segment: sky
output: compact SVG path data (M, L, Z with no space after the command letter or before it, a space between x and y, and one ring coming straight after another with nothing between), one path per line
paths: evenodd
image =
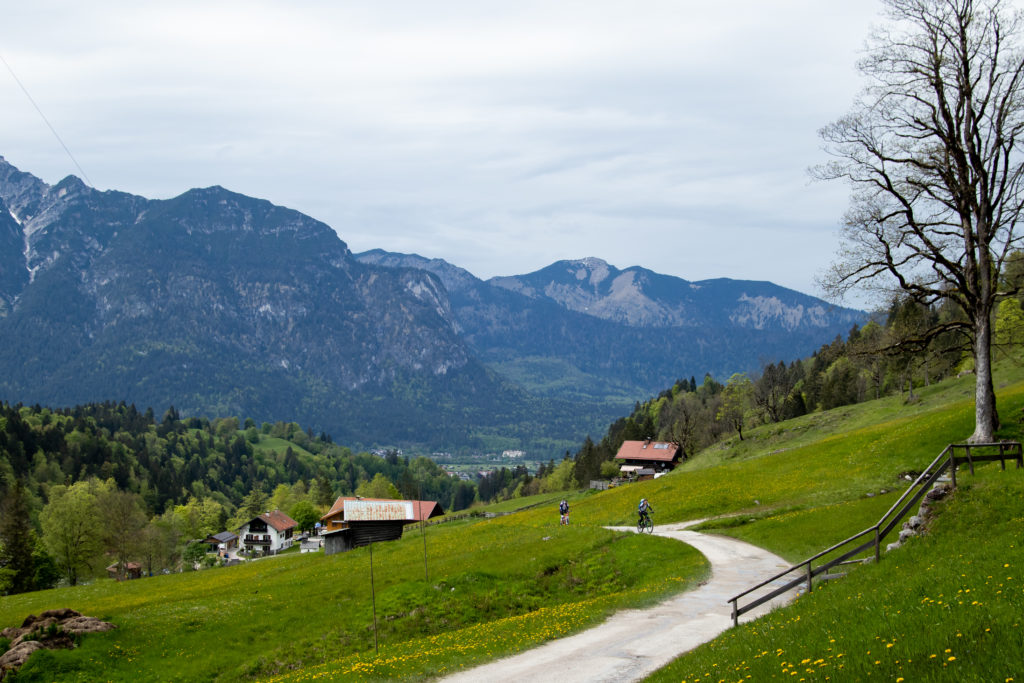
M559 260L597 256L620 268L637 265L693 281L719 277L768 281L819 296L816 278L835 256L848 187L809 180L807 168L827 160L816 131L847 112L863 85L855 67L871 25L881 21L879 0L581 1L297 1L59 2L36 0L5 8L0 37L0 156L51 184L73 173L100 190L112 189L160 199L212 184L298 210L332 226L355 253L375 248L444 259L482 278L530 273Z

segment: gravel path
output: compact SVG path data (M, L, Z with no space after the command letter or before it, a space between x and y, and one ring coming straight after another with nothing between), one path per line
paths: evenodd
M555 681L559 683L639 680L683 653L713 638L732 625L729 598L789 566L788 562L755 546L734 539L684 530L697 521L657 526L654 533L688 543L706 556L711 565L711 577L704 584L648 609L619 611L593 628L443 679L450 682ZM754 618L792 598L793 591L742 617L742 621Z

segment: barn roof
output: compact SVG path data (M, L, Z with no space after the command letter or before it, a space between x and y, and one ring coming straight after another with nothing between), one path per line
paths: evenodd
M346 500L351 501L360 500L372 502L401 502L412 503L413 509L413 516L411 521L421 521L445 514L443 508L435 501L421 501L417 500L405 501L397 501L393 499L385 499L350 497L340 496L335 502L329 511L321 517L321 521L329 518L344 514L344 504Z

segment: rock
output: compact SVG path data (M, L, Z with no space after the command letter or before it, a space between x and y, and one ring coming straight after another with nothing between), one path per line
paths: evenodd
M63 620L82 616L80 612L69 608L60 608L62 609L47 610L41 613L40 617L45 619L48 618Z
M916 535L914 531L910 529L902 529L899 534L899 540L901 543L912 537Z
M15 671L21 667L32 653L44 647L39 641L29 640L12 647L0 657L0 679L4 678L6 674Z
M924 520L919 515L914 515L907 521L906 526L911 529L915 530L921 527Z
M949 490L948 486L942 485L932 489L926 494L925 498L930 501L934 501L943 499L948 494Z
M29 615L23 622L21 627L9 627L0 631L0 636L11 640L8 651L0 658L0 680L4 679L6 675L19 669L33 652L39 649L71 649L75 647L74 636L87 633L94 633L112 630L117 626L93 617L84 616L72 609L45 610L40 616Z
M109 631L115 629L115 625L93 617L79 615L64 622L62 626L65 631L69 633L76 634L95 633Z
M888 552L897 549L901 547L901 543L898 541L894 541L896 542L889 543L886 547L886 552Z

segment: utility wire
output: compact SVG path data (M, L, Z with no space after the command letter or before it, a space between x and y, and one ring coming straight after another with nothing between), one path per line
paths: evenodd
M94 187L92 182L73 155L56 130L44 114L22 82L17 76L8 62L0 54L0 62L2 62L44 122L57 140L88 185Z

